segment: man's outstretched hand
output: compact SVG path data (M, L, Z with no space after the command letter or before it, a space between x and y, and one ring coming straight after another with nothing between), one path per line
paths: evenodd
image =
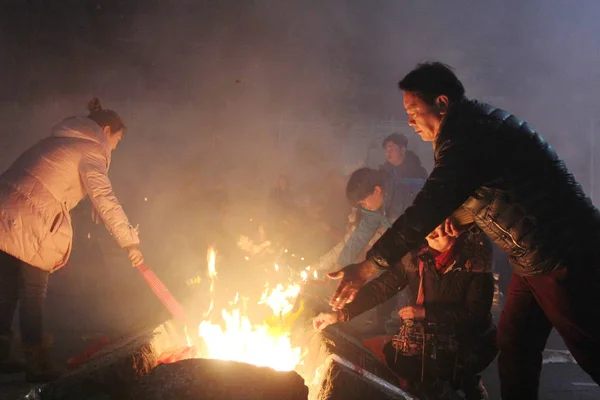
M344 305L353 301L359 290L364 284L377 270L377 267L372 261L366 260L358 264L351 264L336 272L329 273L328 276L331 279L341 279L336 290L331 298L329 303L333 310L336 311L342 309Z

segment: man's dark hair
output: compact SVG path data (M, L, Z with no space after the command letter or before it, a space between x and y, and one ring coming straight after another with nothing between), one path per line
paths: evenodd
M426 63L420 63L401 80L398 85L401 90L414 93L422 100L426 103L432 105L437 97L441 95L446 95L452 103L459 101L465 96L465 90L463 84L454 73L451 67L440 62L430 62Z
M382 143L382 147L386 148L385 147L388 142L392 142L400 147L407 147L408 141L407 137L404 135L399 133L395 133L388 136L384 139Z
M346 193L347 198L352 206L354 206L359 202L363 200L367 197L372 194L376 186L383 187L385 179L385 172L368 168L360 168L352 173L347 184Z

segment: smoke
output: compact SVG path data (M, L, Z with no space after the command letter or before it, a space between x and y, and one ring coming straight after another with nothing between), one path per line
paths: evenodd
M334 167L348 173L365 161L369 146L377 147L383 137L397 130L408 134L410 147L420 155L425 166L432 168L431 145L421 142L406 124L396 82L420 60L439 60L452 65L466 86L468 95L509 110L532 124L556 149L592 196L593 129L599 130L595 96L598 92L600 51L598 47L600 6L596 1L580 0L575 6L559 1L453 1L451 6L432 0L241 1L237 0L120 1L100 0L50 2L10 0L0 18L0 48L2 81L0 88L2 126L0 167L4 169L26 148L49 133L51 126L68 115L83 114L89 97L98 95L106 107L120 112L130 130L114 156L110 174L118 196L135 222L141 225L143 239L152 237L159 249L166 225L207 211L197 204L203 192L189 192L194 185L203 190L224 184L237 211L232 218L233 231L240 230L242 214L245 220L265 212L261 200L280 172L291 173L297 191L324 177L327 170ZM198 249L198 260L204 260L206 248Z
M561 2L487 2L459 1L447 8L434 1L355 1L178 1L172 2L90 1L41 6L32 15L27 8L37 2L13 2L10 16L4 18L4 71L3 108L11 135L4 135L1 142L11 155L45 134L49 126L64 116L83 112L86 99L94 93L127 118L131 134L123 148L129 162L118 161L129 173L174 167L181 170L186 161L215 158L226 167L228 176L250 174L263 175L275 165L294 170L295 144L323 151L328 165L354 164L354 157L364 157L364 137L384 121L389 121L377 136L390 129L411 131L400 121L404 118L395 82L418 61L439 59L453 66L465 83L469 95L502 106L528 120L557 147L584 183L590 178L586 167L594 108L592 95L597 87L599 51L597 47L599 6L591 1L579 2L577 7L567 7ZM415 135L410 141L430 165L430 153ZM161 167L145 161L158 152L163 153ZM11 156L3 157L3 168L9 163Z

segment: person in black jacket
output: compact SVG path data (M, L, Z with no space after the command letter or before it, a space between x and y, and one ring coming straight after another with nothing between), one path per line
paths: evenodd
M399 82L410 124L423 140L433 142L435 161L433 170L415 201L368 252L367 260L360 264L347 266L329 277L342 279L331 300L332 308L339 309L355 297L358 288L379 268L388 268L422 243L425 236L451 214L467 215L502 249L507 252L514 270L504 308L498 327L499 364L502 398L507 399L537 399L543 349L553 326L557 329L575 359L596 383L600 383L600 310L593 306L600 303L600 214L551 146L527 123L507 112L486 104L467 99L463 85L448 65L435 62L419 65Z
M424 383L429 386L438 379L449 382L455 390L462 390L466 395L466 399L478 399L487 398L478 373L490 364L497 354L495 343L496 328L492 323L491 310L494 288L492 269L492 247L490 242L478 228L465 232L457 238L447 234L441 225L427 237L427 244L416 250L411 251L390 269L368 283L359 291L355 300L337 311L319 314L313 321L314 328L321 329L339 321L348 321L360 314L386 301L407 287L411 288L410 305L399 310L398 314L403 321L400 333L392 339L386 337L383 352L386 364L401 377L410 382L409 387L416 391ZM423 338L427 356L423 358ZM424 339L421 329L426 333Z

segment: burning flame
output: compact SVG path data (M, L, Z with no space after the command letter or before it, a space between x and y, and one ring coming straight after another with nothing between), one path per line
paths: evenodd
M221 310L222 324L214 324L206 320L201 322L198 329L198 334L205 342L208 354L204 356L216 359L244 362L260 366L270 367L276 370L284 371L293 370L301 361L301 348L291 346L290 335L291 326L302 311L302 308L292 313L295 301L300 291L300 286L296 284L285 286L279 283L272 288L267 284L258 304L265 304L272 310L273 315L265 319L262 324L253 324L245 313L241 312L238 303L238 293L230 310ZM208 317L214 306L214 281L217 275L215 265L215 251L211 247L208 252L208 274L211 280L211 302L208 310L203 316ZM280 268L275 264L275 271Z
M289 313L292 309L295 301L300 291L300 286L296 284L291 285L284 289L282 284L278 284L274 290L269 294L268 288L264 291L259 304L267 304L273 311L275 315L280 315Z
M214 279L217 276L215 264L216 264L216 254L215 250L211 247L208 252L207 258L208 264L208 273L210 278L213 282L214 283ZM210 287L211 292L214 291L214 286L211 282L211 289Z
M209 308L203 316L208 317L212 311L214 307L214 294L215 280L217 275L216 270L216 255L215 250L211 247L208 251L207 257L208 267L208 274L211 281L210 288L210 296L211 298Z
M225 330L221 326L212 324L206 321L201 322L199 328L199 334L204 340L208 349L208 356L214 359L238 361L271 368L282 371L293 370L300 361L301 352L300 348L292 348L290 341L289 334L279 335L270 334L268 325L253 325L247 317L242 315L238 308L230 312L223 310L222 317L225 322Z

